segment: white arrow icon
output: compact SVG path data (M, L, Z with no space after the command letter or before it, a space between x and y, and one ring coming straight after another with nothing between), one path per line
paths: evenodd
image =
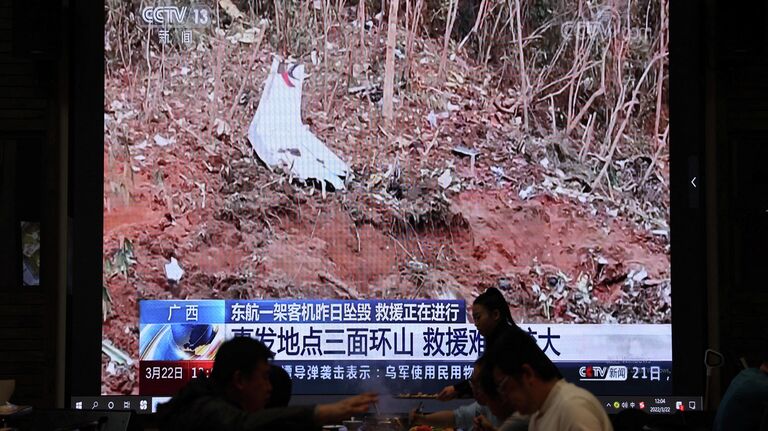
M692 184L695 189L697 186L695 182L697 178L698 177L694 177L691 181L691 185Z

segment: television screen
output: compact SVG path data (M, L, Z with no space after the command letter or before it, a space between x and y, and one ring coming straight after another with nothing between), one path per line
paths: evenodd
M490 286L503 292L515 323L530 333L568 379L600 395L672 394L671 281L669 211L668 21L666 0L567 2L285 0L270 2L182 1L105 2L102 395L172 396L186 381L208 374L218 345L235 336L249 336L264 340L293 379L296 394L350 394L372 389L389 394L432 394L467 377L486 344L474 324L472 301Z

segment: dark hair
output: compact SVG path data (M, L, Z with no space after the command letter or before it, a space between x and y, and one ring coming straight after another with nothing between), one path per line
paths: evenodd
M211 378L214 383L220 387L224 387L228 385L236 371L240 371L243 375L250 375L258 363L268 361L275 355L261 342L248 337L236 337L223 343L217 352L211 374Z
M481 368L480 372L479 381L481 390L489 397L495 399L499 396L495 382L494 383L493 370L494 366L492 361L488 360L488 355L484 355L475 363L480 363Z
M525 331L519 328L504 332L494 344L488 353L489 361L489 368L492 373L494 367L498 368L505 374L518 379L521 375L525 364L529 365L540 378L545 381L562 378L562 374L555 365L539 347L534 339Z
M499 311L502 322L505 322L509 324L515 324L505 298L499 289L492 287L487 289L482 293L473 301L473 305L480 305L486 308L490 312Z
M270 369L270 381L272 388L271 394L265 408L285 407L289 404L292 393L292 382L290 376L282 367L273 364Z
M482 355L475 360L474 365L481 367L481 368L485 366L487 362L487 357L484 355Z

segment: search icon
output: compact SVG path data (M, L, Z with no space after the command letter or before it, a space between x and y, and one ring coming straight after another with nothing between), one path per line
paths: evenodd
M98 401L94 401L93 404L92 409L94 409L98 408Z

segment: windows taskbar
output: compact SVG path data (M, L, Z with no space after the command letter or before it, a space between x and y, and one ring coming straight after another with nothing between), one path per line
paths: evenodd
M702 397L691 396L687 397L681 396L629 396L624 395L615 397L607 396L596 396L609 414L617 413L624 410L633 409L639 410L649 414L674 414L678 412L697 411L703 410ZM141 414L156 413L158 405L168 401L171 397L145 396L93 396L91 397L72 397L70 408L81 410L132 411ZM434 406L430 406L433 410L441 404L435 401ZM324 395L325 402L333 401ZM344 396L338 395L339 400ZM296 398L305 398L298 395Z
M691 396L687 397L683 396L627 396L623 395L618 397L604 396L597 396L608 413L617 413L623 410L634 409L638 410L651 414L674 414L678 412L697 411L703 411L703 401L702 397Z

